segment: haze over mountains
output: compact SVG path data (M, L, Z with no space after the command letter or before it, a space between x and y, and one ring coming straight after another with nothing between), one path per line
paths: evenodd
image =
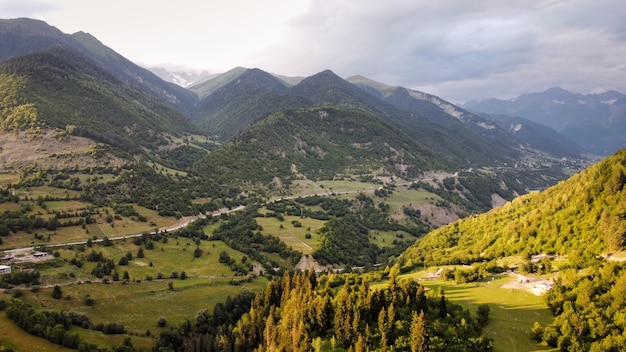
M557 131L577 143L590 152L600 155L609 155L626 146L626 95L615 91L610 91L598 94L580 94L567 91L561 88L555 87L542 92L526 94L510 100L489 99L479 102L475 101L467 102L462 106L469 110L482 113L506 115L513 117L522 117L549 127Z

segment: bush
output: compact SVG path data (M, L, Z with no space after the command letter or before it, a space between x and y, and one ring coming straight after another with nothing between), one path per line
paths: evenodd
M60 286L59 285L55 285L52 292L52 297L55 299L60 299L62 296L62 290Z
M166 327L167 325L167 319L164 317L159 317L157 321L157 326L160 327Z
M86 295L84 301L85 305L89 306L93 306L95 303L95 299L93 299L90 295Z

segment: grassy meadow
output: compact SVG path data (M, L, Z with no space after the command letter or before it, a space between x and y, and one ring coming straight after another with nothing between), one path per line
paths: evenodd
M530 338L530 330L536 321L544 326L552 324L553 317L546 305L542 296L538 296L524 290L507 288L503 288L502 286L515 280L514 278L505 274L494 275L475 283L459 284L449 281L428 278L424 270L399 276L398 280L416 279L427 288L435 292L442 288L446 298L451 301L475 312L478 306L482 304L488 304L490 309L489 322L482 332L494 340L494 351L498 352L521 351L554 351L556 350L539 344Z
M113 247L96 244L92 247L78 246L58 249L60 258L29 265L35 267L41 273L40 290L24 289L21 298L38 309L73 310L87 314L94 323L122 323L130 334L134 347L149 349L154 342L153 337L169 327L162 328L157 326L157 318L166 317L169 326L176 326L188 319L193 320L197 312L203 309L211 311L216 304L225 301L228 296L234 296L244 291L263 292L268 281L265 277L257 277L248 282L232 284L233 273L228 266L219 262L219 253L224 251L239 263L245 255L232 249L220 241L200 241L199 248L203 249L200 257L194 257L195 244L190 238L168 238L167 243L156 242L153 250L144 249L144 258L137 258L139 247L130 239L115 241ZM125 270L131 278L126 284L122 281L105 283L90 274L96 263L85 261L85 257L92 251L101 252L105 258L113 258L116 263L129 252L134 254L128 265L115 265L121 280ZM72 328L87 340L103 346L113 347L121 344L127 335L106 335L96 331ZM8 346L18 346L21 338L17 333L2 329L0 341ZM52 299L52 291L55 284L62 286L62 299ZM42 340L42 347L36 350L61 350L54 345ZM81 269L66 262L74 258L84 261ZM173 271L179 275L184 271L188 279L171 278ZM84 302L87 295L96 301L92 307ZM157 280L160 271L165 278ZM155 280L146 280L149 276Z

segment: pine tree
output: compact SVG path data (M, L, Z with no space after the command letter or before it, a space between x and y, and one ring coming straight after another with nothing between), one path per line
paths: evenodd
M55 299L60 299L62 296L62 290L60 286L59 285L55 285L52 292L52 297Z
M337 301L335 305L334 327L335 335L338 341L348 347L353 337L352 330L353 313L354 315L352 302L348 288L348 285L344 285L340 293Z
M445 318L447 315L447 305L445 295L443 290L441 290L441 295L439 305L439 317L441 318Z
M410 330L410 346L412 352L422 352L426 351L427 345L427 335L425 323L424 313L422 310L419 315L414 311L413 313Z

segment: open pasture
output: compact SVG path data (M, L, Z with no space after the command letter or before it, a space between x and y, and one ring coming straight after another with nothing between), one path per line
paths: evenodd
M444 291L445 297L454 303L459 304L476 313L477 307L482 304L488 304L490 309L489 322L484 329L484 334L494 340L494 351L548 351L553 350L536 342L530 338L530 331L535 321L539 322L544 326L551 324L553 316L545 304L542 296L538 296L524 290L503 288L506 284L511 282L514 278L504 274L491 276L480 282L463 284L457 284L453 282L436 279L428 279L424 270L419 272L400 276L398 280L409 279L418 279L421 284L435 292L440 288Z

